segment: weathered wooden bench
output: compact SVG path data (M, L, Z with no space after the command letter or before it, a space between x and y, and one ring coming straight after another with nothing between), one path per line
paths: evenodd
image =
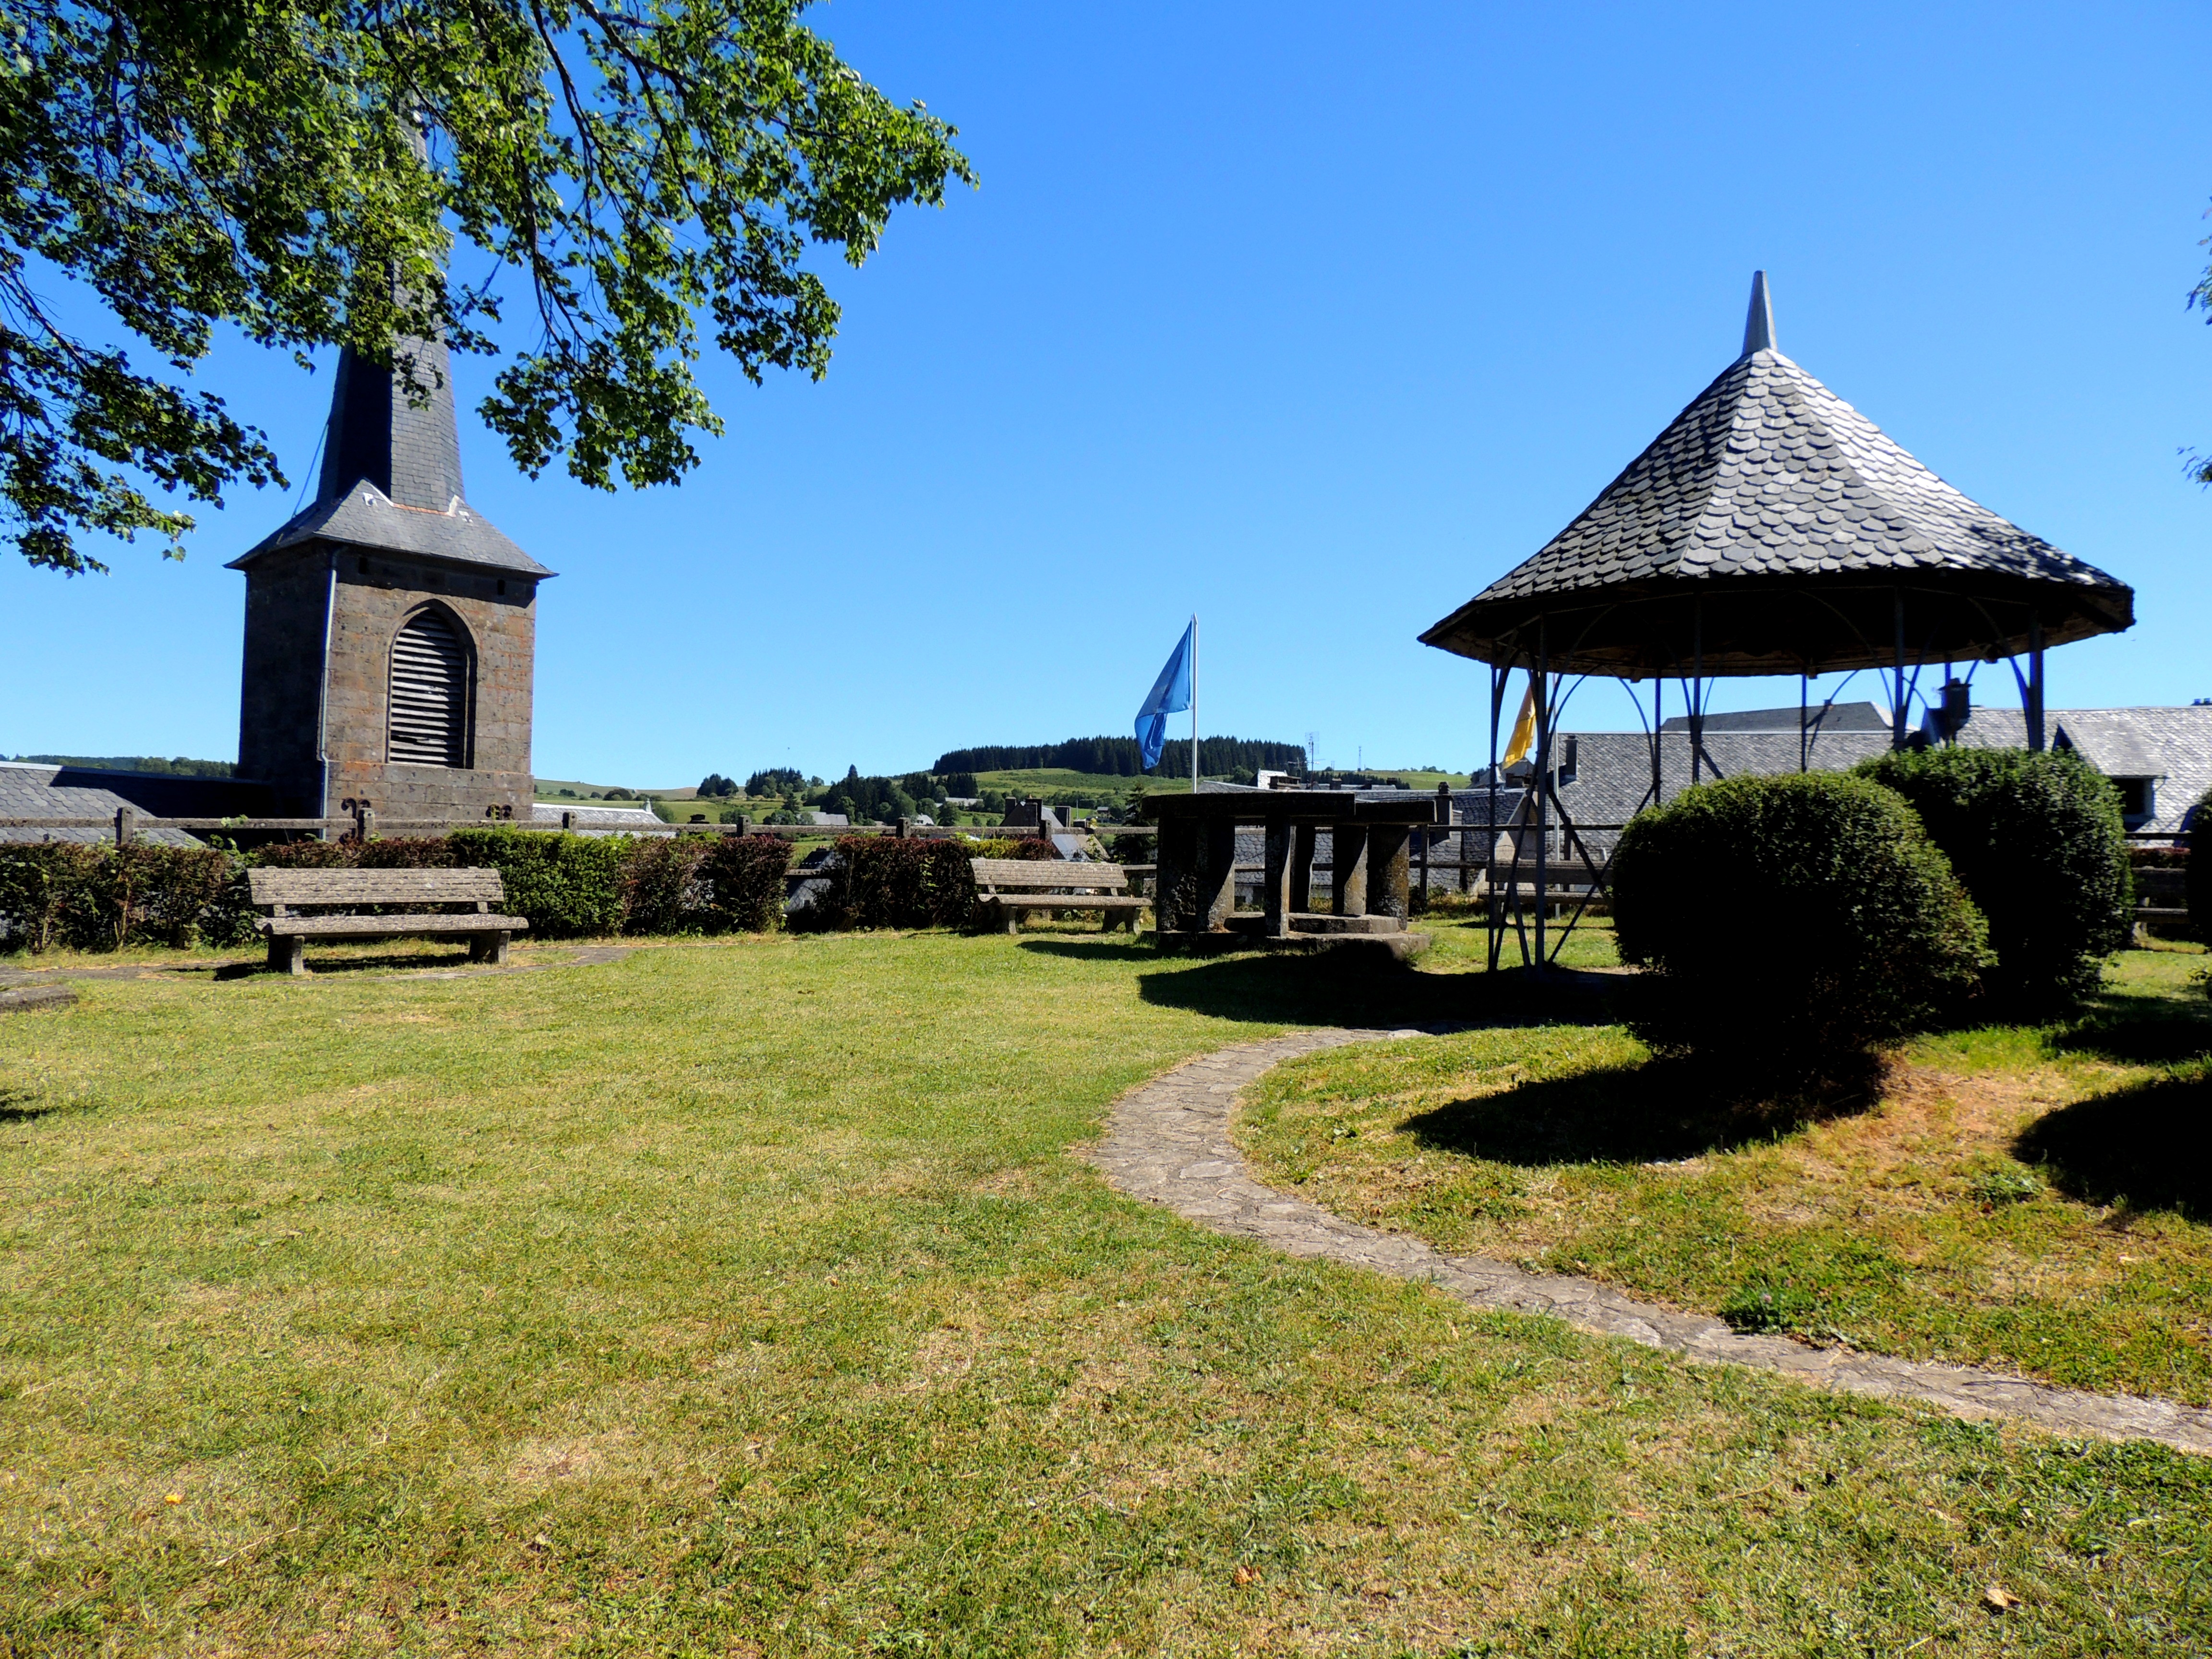
M1103 913L1104 929L1110 932L1120 917L1129 932L1135 932L1138 915L1150 901L1129 894L1127 875L1121 866L1097 862L975 859L971 865L979 896L988 905L994 905L1006 933L1018 933L1024 911L1097 910Z
M268 968L291 975L306 974L304 954L307 942L450 935L469 939L471 960L504 964L511 935L529 930L527 919L495 913L493 907L504 903L503 878L495 869L304 869L256 868L247 872L252 902L270 913L256 923L256 931L268 940ZM411 906L407 914L349 914L360 906ZM422 908L445 903L472 907L459 915ZM337 913L299 915L301 907Z

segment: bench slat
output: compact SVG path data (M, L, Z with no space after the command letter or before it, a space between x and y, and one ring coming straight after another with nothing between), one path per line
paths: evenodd
M1152 901L1141 897L1110 895L1052 894L1035 896L997 895L990 896L1000 908L1011 910L1138 910L1148 908Z
M252 902L258 905L504 902L503 881L497 869L376 870L288 869L264 867L248 871Z
M362 938L425 934L469 934L528 932L530 925L526 918L495 915L471 914L362 916L331 915L261 919L255 927L263 938Z
M1127 887L1127 873L1117 864L977 859L971 860L974 878L979 890L999 888L1032 891L1061 888L1120 890Z

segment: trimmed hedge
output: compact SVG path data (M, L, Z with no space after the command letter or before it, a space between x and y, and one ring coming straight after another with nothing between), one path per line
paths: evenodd
M1771 777L1744 776L1690 788L1668 805L1638 814L1623 832L1611 873L1615 934L1623 959L1655 969L1631 1024L1661 1053L1696 1053L1766 1074L1820 1073L1863 1052L1871 1043L1919 1027L1969 995L1987 958L1985 924L1916 817L1900 796L1870 780L1827 772Z
M1987 921L1996 963L1984 982L2000 1012L2033 1018L2063 1012L2097 989L2106 958L2128 945L2133 933L2133 884L2119 796L2110 781L2071 751L1951 748L1890 753L1860 763L1856 772L1899 793L1912 807Z
M234 859L220 850L139 843L125 848L70 842L0 847L0 933L10 946L40 951L58 944L88 950L110 950L147 939L183 947L196 942L213 921L218 939L225 937L222 902L234 878Z
M510 911L530 919L533 937L553 939L599 935L773 930L780 922L789 844L777 837L587 837L552 831L471 828L445 836L288 843L242 854L216 848L176 848L142 842L127 848L67 842L0 846L0 948L108 950L138 943L243 945L252 943L255 916L245 874L249 867L370 868L492 867L501 871Z
M976 908L971 861L978 854L973 844L959 840L845 836L836 842L836 856L827 866L828 890L793 917L793 925L811 929L907 928L964 926Z

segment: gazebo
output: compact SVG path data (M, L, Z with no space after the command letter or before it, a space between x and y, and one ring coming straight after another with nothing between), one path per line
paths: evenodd
M1551 739L1562 678L1595 673L1653 684L1654 794L1659 787L1657 738L1663 680L1684 682L1694 778L1702 747L1705 684L1710 678L1885 670L1892 675L1893 743L1907 742L1906 709L1925 665L2027 658L2028 673L2019 677L2030 748L2043 747L2043 655L2045 648L2131 626L2133 593L2126 585L2011 524L1946 483L1778 349L1764 271L1755 273L1741 354L1571 523L1536 553L1421 635L1422 642L1492 665L1492 779L1507 674L1516 667L1530 673L1535 721L1533 786L1538 892L1546 890L1547 811L1557 808L1551 784ZM1545 960L1542 903L1538 906L1536 961ZM1596 886L1604 877L1582 848Z

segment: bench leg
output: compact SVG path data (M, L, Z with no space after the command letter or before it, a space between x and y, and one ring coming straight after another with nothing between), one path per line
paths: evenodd
M507 965L510 933L502 930L471 935L471 959L474 962L485 963L496 966Z
M307 975L304 961L304 938L298 936L273 936L269 939L267 947L267 968L269 971L297 976Z
M1016 908L1002 904L999 907L1002 920L1002 930L1007 935L1017 935L1020 930L1023 912Z

